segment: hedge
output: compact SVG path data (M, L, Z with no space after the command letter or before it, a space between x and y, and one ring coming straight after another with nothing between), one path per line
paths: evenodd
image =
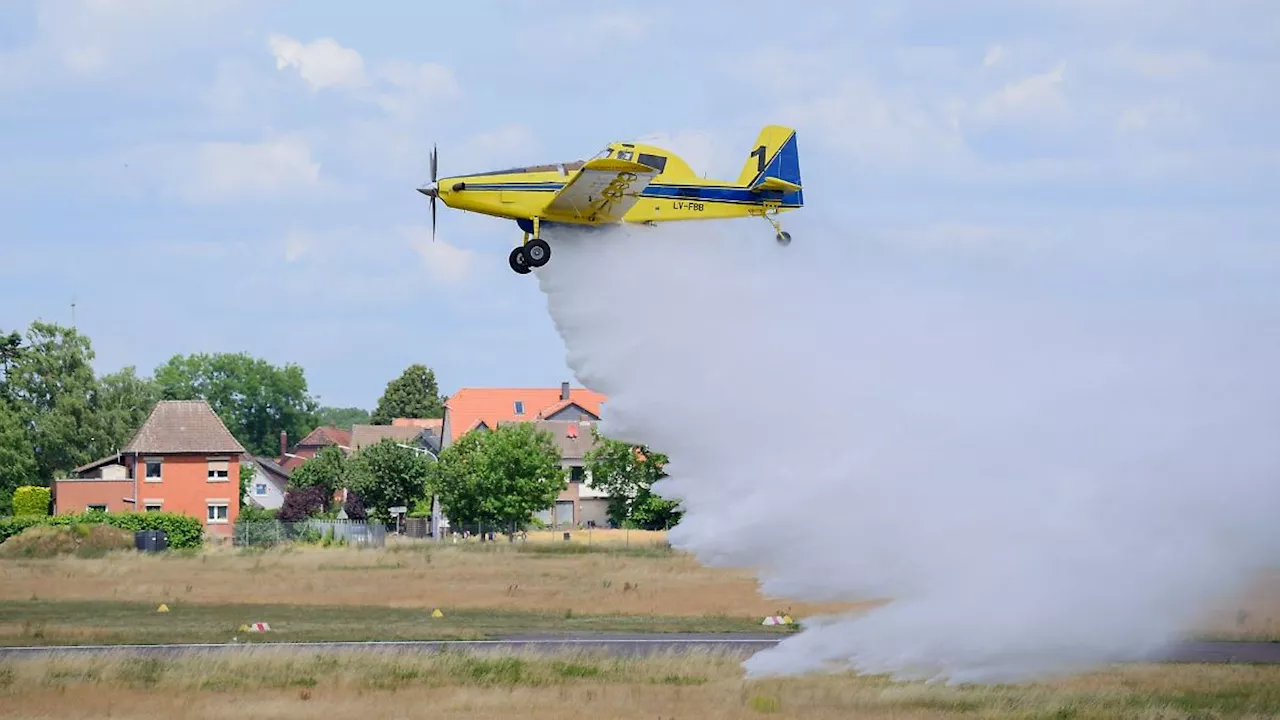
M159 530L166 532L168 547L175 549L201 547L203 540L203 526L199 519L188 515L160 512L105 513L96 511L88 511L78 515L60 515L40 517L19 516L6 520L0 520L0 543L34 525L68 526L82 524L105 524L128 531Z
M51 500L50 488L37 486L22 486L15 489L12 500L13 512L15 516L48 516Z

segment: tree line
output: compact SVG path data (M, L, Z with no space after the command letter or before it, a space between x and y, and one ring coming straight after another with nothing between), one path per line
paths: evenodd
M293 363L278 366L245 353L201 353L173 356L148 376L139 374L135 365L98 376L91 365L96 356L90 338L71 327L36 320L24 332L0 330L0 515L9 513L13 489L24 485L45 486L79 466L118 452L143 423L159 400L206 400L249 453L276 457L282 430L296 441L324 423L349 428L356 423L389 424L394 417L443 417L443 402L433 370L415 363L388 384L372 413L356 408L323 408L310 393L303 368Z
M250 454L276 457L281 431L298 440L323 423L348 428L357 423L388 424L396 417L442 418L445 402L432 369L417 363L389 382L372 413L356 408L322 408L310 393L303 368L293 363L278 366L244 353L201 353L173 356L147 377L132 366L99 377L91 365L96 356L89 338L74 328L36 321L24 333L0 331L0 516L11 513L14 488L46 485L80 466L115 453L131 438L160 400L206 400ZM451 522L512 530L524 527L535 513L552 507L568 478L553 436L526 422L467 434L441 452L438 460L387 440L348 456L331 447L293 471L282 515L310 516L337 511L332 505L337 489L349 489L356 498L347 515L366 513L363 504L379 515L396 506L427 508L437 494ZM594 486L610 494L608 515L615 524L656 529L671 526L680 518L675 503L652 494L651 485L664 476L665 456L642 447L598 436L585 464Z
M385 521L389 507L413 508L412 516L428 516L435 496L439 498L443 512L455 527L481 527L510 534L526 529L535 514L552 507L570 476L553 435L531 423L514 423L465 434L440 452L438 458L387 439L349 455L335 447L329 446L293 470L283 503L275 518L289 523L315 517L335 517L339 511L337 500L340 489L349 491L343 509L351 519L377 518ZM654 495L652 485L665 476L666 456L643 447L600 436L593 427L595 445L583 461L593 486L609 494L607 515L614 526L664 530L679 521L678 503ZM254 513L245 520L268 519L273 513Z

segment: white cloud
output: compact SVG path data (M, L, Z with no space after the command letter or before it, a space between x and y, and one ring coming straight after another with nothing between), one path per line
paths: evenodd
M867 77L851 76L832 91L807 100L784 104L778 113L788 124L814 130L824 144L851 155L859 162L870 165L910 166L924 163L933 164L963 156L966 152L964 141L956 125L942 105L929 106L910 94L889 95Z
M194 159L195 163L188 186L195 197L213 199L231 199L243 197L276 197L319 185L320 164L313 159L308 145L298 138L283 138L256 143L218 142L203 143L198 148Z
M478 167L509 167L528 162L535 162L539 145L531 129L527 126L519 124L509 124L470 137L459 147L453 158L455 166Z
M194 204L209 205L244 201L275 200L321 191L320 163L313 158L309 144L298 136L281 136L257 142L216 141L191 144L158 144L136 148L109 156L97 169L113 180L110 187L115 192L136 197L156 193Z
M294 68L314 92L331 87L358 88L367 85L362 55L354 50L344 47L331 38L320 38L304 44L288 36L273 34L268 39L268 44L276 60L276 69Z
M312 250L315 245L315 238L311 235L307 233L294 230L287 235L284 244L284 252L285 260L291 263L296 261Z
M1068 104L1061 88L1067 63L1061 61L1048 71L1028 76L1006 85L1000 90L981 99L972 110L971 117L981 122L1017 121L1031 119L1039 119L1062 113Z
M637 141L666 149L683 159L697 175L720 179L735 179L745 161L745 154L731 151L722 137L713 133L695 130L679 130L672 132L656 132L640 137Z
M430 227L398 227L398 232L421 257L423 265L431 279L437 283L456 286L465 282L471 275L476 255L473 251L451 245L437 237L433 240Z
M392 87L388 90L377 92L367 97L396 119L411 121L440 110L442 102L457 97L461 91L453 72L447 66L430 62L417 64L398 61L394 61L385 64L379 71L378 76Z
M1178 50L1158 51L1147 48L1138 48L1125 46L1117 49L1112 53L1112 61L1119 67L1143 78L1155 80L1171 80L1180 82L1206 79L1219 70L1219 65L1203 52L1190 50Z
M653 19L649 16L616 11L596 14L588 17L584 22L587 34L596 34L608 36L612 39L623 38L631 40L641 39L648 31L653 24Z
M1002 45L997 44L988 48L984 57L983 62L983 67L992 67L1000 63L1005 56L1005 51Z
M457 96L461 90L451 69L438 63L412 63L400 61L387 61L370 74L361 54L331 38L325 37L305 43L284 34L273 34L268 37L267 45L275 59L277 70L294 70L313 92L328 88L344 89L351 92L353 98L376 104L390 115L402 120L419 117L425 111L435 109L440 101Z
M80 76L94 76L147 63L158 53L185 50L210 29L211 23L243 7L245 0L208 0L198 3L176 3L171 0L41 0L35 5L38 33L34 48L49 63Z
M1145 129L1149 123L1145 113L1136 108L1127 108L1121 114L1117 121L1117 128L1122 131L1132 131Z

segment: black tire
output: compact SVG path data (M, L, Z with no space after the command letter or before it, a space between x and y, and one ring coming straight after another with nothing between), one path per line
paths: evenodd
M782 231L777 234L776 239L779 244L783 246L788 246L791 242L791 237L788 232Z
M518 246L512 250L509 256L509 264L512 270L519 274L528 274L531 270L527 263L527 259L523 247Z
M551 257L551 249L549 245L546 241L539 238L531 240L524 246L524 255L529 267L536 268L546 265L549 261Z

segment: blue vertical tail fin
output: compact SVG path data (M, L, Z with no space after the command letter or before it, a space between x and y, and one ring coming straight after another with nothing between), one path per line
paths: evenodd
M739 178L739 183L766 199L779 201L787 205L803 206L803 193L796 133L794 129L771 124L762 130Z

